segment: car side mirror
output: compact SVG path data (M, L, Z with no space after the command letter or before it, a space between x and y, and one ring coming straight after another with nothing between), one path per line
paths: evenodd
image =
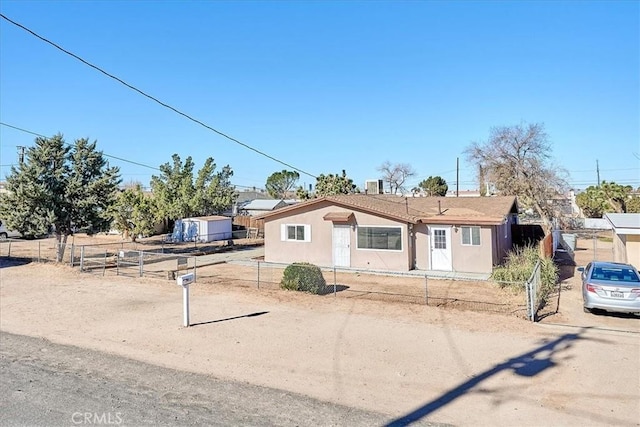
M583 267L579 267L578 266L577 271L584 272L585 268Z

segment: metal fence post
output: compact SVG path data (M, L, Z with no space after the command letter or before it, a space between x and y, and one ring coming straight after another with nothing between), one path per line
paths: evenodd
M74 265L75 247L74 243L72 243L70 251L70 265L73 269Z
M81 246L80 257L80 271L83 272L84 270L84 253L85 247L83 246L85 245Z
M428 305L428 278L426 274L425 277L425 305Z
M532 307L531 300L531 286L530 281L525 281L524 287L525 286L526 297L527 315L527 320L531 320Z
M139 277L143 277L143 264L144 266L143 259L143 251L139 251Z

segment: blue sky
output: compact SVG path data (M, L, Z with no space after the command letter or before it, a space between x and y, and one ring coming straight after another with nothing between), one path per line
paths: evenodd
M410 164L418 173L408 184L409 188L431 175L440 175L455 189L457 157L460 161L460 189L477 189L474 170L462 153L472 141L485 141L491 127L530 122L544 123L553 147L553 160L570 172L569 182L575 189L597 184L596 160L601 179L640 187L640 1L571 2L301 1L225 2L1 1L2 14L156 98L259 151L312 175L345 172L362 189L365 180L380 178L377 168L385 161ZM194 158L198 169L207 157L213 157L219 167L231 165L234 185L263 188L269 174L289 168L225 138L161 106L92 69L1 18L0 23L0 122L48 136L61 132L69 142L84 136L96 141L104 153L153 167L170 161L173 153ZM17 146L32 146L34 135L0 125L0 180L17 160ZM140 181L146 186L157 170L112 159L111 164L121 167L123 182ZM299 185L315 184L314 178L302 172Z

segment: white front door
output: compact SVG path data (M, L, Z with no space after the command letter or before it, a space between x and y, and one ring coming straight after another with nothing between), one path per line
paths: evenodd
M452 271L451 243L451 227L431 227L431 269L433 270Z
M333 262L334 266L343 267L350 267L350 225L338 225L334 224L332 238L333 236Z

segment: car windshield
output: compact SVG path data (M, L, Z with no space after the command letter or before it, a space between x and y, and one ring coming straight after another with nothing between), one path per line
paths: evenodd
M595 267L592 276L593 279L607 281L615 281L636 282L640 282L640 279L634 270L630 268L624 267Z

